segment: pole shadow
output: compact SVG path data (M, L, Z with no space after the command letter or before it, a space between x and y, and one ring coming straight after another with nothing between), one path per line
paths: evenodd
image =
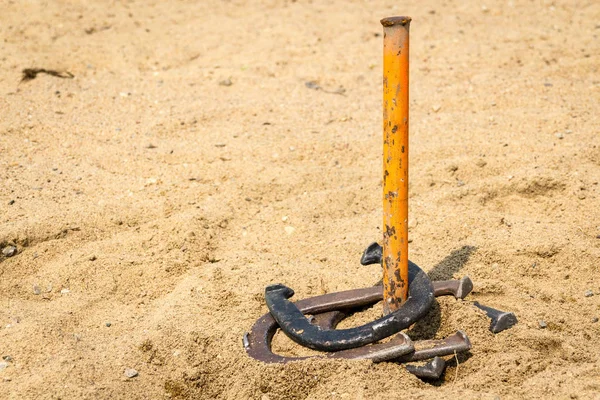
M458 249L453 251L446 257L433 267L428 273L428 275L432 281L451 280L454 274L460 271L468 261L471 255L476 250L476 246L470 246L466 245ZM433 338L439 330L441 323L441 311L438 303L435 301L426 316L415 323L406 333L413 340L425 340Z

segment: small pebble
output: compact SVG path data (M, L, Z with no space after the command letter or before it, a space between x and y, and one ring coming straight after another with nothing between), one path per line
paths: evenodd
M433 111L437 113L438 112L441 110L441 106L439 105L433 105L432 108Z
M0 363L0 371L8 367L10 363L3 361L1 362Z
M130 379L135 377L138 376L138 372L134 369L128 368L126 368L124 372L125 377L130 378Z
M544 320L540 320L539 323L539 327L540 329L544 329L547 328L547 324Z
M66 288L63 289L59 292L62 294L66 294L70 293L70 290Z
M597 323L599 320L599 318L597 317L593 317L591 321L593 323Z
M10 355L6 355L2 357L3 360L7 362L12 362L13 360L13 359Z
M14 246L10 245L5 247L2 249L2 254L6 257L11 257L17 254L17 248Z
M586 292L585 290L584 296L587 297L592 297L594 294L592 290L587 290Z
M219 85L223 86L227 86L227 87L232 85L232 82L230 78L228 78L219 82Z
M418 225L418 220L414 217L410 217L408 223L408 225L409 229L413 229L417 227Z
M15 200L10 200L8 203L8 205L13 205L15 202Z
M39 286L35 285L33 287L33 291L34 295L40 295L41 293L41 288Z
M111 327L112 323L111 325L111 322L106 322L105 325L107 327Z
M559 133L561 132L555 134L555 136L559 139L563 139L564 137L563 133Z
M291 226L286 226L284 229L287 234L290 235L295 231L295 228Z
M447 168L447 171L451 172L455 172L459 169L458 165L454 164L450 164Z

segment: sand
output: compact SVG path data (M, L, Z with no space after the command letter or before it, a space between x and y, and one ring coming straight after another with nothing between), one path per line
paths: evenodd
M0 247L16 246L15 256L0 256L0 383L0 399L119 398L325 399L432 398L441 399L600 398L600 247L600 5L597 1L473 2L214 1L142 2L68 1L24 2L3 0L0 10ZM471 276L476 288L464 302L444 297L411 334L414 339L441 338L462 328L474 346L469 354L448 358L448 368L441 381L423 382L395 363L310 361L266 366L246 356L241 337L266 310L263 295L265 285L280 282L293 287L296 299L374 284L382 275L379 266L360 266L360 254L369 243L381 240L382 44L380 17L412 15L411 40L410 258L437 280ZM489 320L471 304L476 301L517 314L519 325L495 335L488 331ZM278 333L274 348L289 355L304 352ZM23 68L58 71L60 76L43 73L21 82ZM380 305L347 324L378 317ZM138 376L127 379L125 369L136 369Z

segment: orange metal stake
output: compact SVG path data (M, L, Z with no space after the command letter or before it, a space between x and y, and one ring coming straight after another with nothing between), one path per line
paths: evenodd
M380 20L384 28L383 89L384 110L383 115L383 228L383 279L384 315L396 310L407 300L408 284L408 172L409 92L409 35L410 17L391 17Z

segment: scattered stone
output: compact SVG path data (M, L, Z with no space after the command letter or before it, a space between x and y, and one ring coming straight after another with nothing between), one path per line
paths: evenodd
M587 290L586 292L585 290L584 296L587 297L592 297L594 294L592 290Z
M111 327L112 323L111 325L111 322L106 322L105 325L107 327Z
M441 110L441 105L436 105L438 104L432 106L432 110L437 113L438 112Z
M305 82L305 87L310 88L308 89L320 90L326 93L343 95L346 91L346 89L341 86L334 90L327 90L320 86L318 82L316 81L309 81Z
M547 328L547 324L544 320L540 320L539 323L539 327L540 329L544 329Z
M67 288L63 288L60 293L62 294L66 294L70 293L70 290Z
M483 167L487 165L487 162L485 160L479 159L476 163L477 166L479 167Z
M97 260L97 256L93 255L89 257L89 261L93 261Z
M14 246L10 245L5 247L2 249L2 254L6 257L11 257L17 254L17 248Z
M9 363L4 361L0 362L0 371L2 371L3 370L9 366Z
M12 362L13 360L13 359L10 355L6 355L2 357L3 360L7 362Z
M458 169L459 168L458 165L454 164L450 164L447 168L448 171L451 172L456 172Z
M593 317L591 321L593 323L597 323L599 320L599 318L597 317Z
M228 78L219 82L219 85L228 87L232 85L233 84L230 78Z
M409 217L408 226L409 229L411 230L417 227L418 226L418 222L417 218L413 217Z
M138 371L134 370L136 369L126 368L124 372L125 377L126 377L130 379L135 377L138 376Z
M558 133L555 134L555 135L558 139L562 139L564 138L564 134L560 132Z
M10 200L8 203L8 205L13 205L15 202L15 200Z
M291 226L286 226L284 229L287 234L290 235L295 231L295 228Z
M283 216L282 219L283 223L284 222L288 221L288 216Z
M42 292L40 287L36 285L33 285L33 294L36 295L40 295L41 293Z

